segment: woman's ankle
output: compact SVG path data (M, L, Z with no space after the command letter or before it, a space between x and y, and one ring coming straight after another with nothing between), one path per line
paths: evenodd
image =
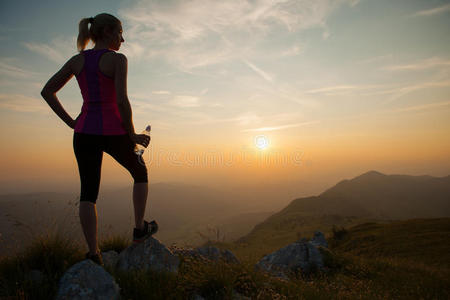
M145 226L144 221L143 219L141 223L141 224L135 227L139 230L143 230Z
M93 253L90 249L89 254L91 256L93 256L101 253L100 249L96 248L98 249L94 252Z

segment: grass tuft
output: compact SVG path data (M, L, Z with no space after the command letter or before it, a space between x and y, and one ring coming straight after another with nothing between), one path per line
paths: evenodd
M57 285L60 278L69 267L83 258L79 245L59 234L46 234L35 237L30 246L16 256L3 258L0 262L0 296L15 296L19 298L48 299L53 298L56 293Z
M112 235L102 240L99 244L99 248L100 248L102 252L107 252L112 250L118 253L120 253L121 252L131 244L131 239L123 235L119 235L115 236Z

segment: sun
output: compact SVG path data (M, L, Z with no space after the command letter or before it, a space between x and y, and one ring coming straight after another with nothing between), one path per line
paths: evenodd
M269 145L269 141L267 137L263 135L259 135L254 138L255 145L258 149L262 150L266 149Z

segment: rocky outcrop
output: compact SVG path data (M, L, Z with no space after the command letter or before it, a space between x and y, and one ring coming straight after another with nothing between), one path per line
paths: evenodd
M120 299L120 289L114 280L114 278L100 266L89 260L84 260L72 266L62 277L59 283L59 287L56 299L60 300L65 299L69 299L73 300L80 299L86 300L93 299Z
M320 232L316 232L313 239L310 241L303 239L288 245L270 254L263 257L255 266L256 269L262 270L268 272L277 277L284 279L289 279L289 275L300 272L304 274L308 274L314 270L323 270L324 266L322 254L319 250L320 247L327 247L327 243L322 233Z
M156 239L152 237L150 237L140 244L132 245L121 252L116 266L120 270L140 269L157 271L178 272L179 262L180 262L179 257L175 255L165 246Z

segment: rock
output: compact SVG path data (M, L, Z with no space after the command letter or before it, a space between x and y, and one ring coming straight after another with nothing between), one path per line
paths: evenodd
M311 243L317 247L319 246L323 247L328 248L328 244L323 233L319 231L317 231L314 233L314 237L311 239Z
M180 261L178 256L174 255L171 251L156 239L152 237L150 237L140 244L132 245L127 248L120 253L116 267L121 270L139 269L159 271L165 271L177 273Z
M106 267L115 268L117 263L119 259L119 255L116 251L112 250L111 250L107 252L102 252L102 254L103 262Z
M62 277L59 283L59 287L56 299L88 299L120 299L120 289L114 280L114 278L101 267L90 260L84 260L72 266Z
M205 257L208 259L215 261L222 260L228 263L239 263L239 261L231 251L227 250L223 250L213 246L205 246L203 247L199 247L195 249L196 252Z
M270 254L263 257L255 266L255 268L268 272L282 279L288 279L288 274L296 273L299 269L304 274L308 274L314 270L323 270L324 268L323 257L318 247L323 247L323 245L327 246L326 240L324 238L322 233L317 232L311 241L307 241L304 239L288 245Z

